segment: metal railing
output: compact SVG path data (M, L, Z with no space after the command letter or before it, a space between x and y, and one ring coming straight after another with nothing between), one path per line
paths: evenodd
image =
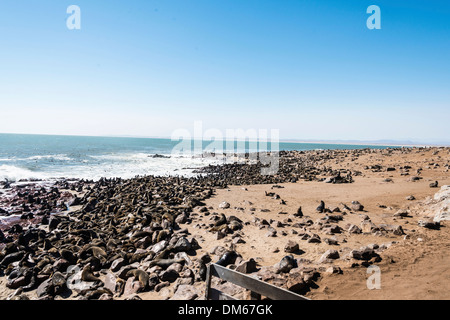
M251 296L252 300L260 300L262 295L272 300L311 300L305 297L288 290L278 287L233 270L224 267L216 264L211 264L208 266L205 295L206 300L237 300L237 299L211 287L211 278L214 276L232 283L251 291Z

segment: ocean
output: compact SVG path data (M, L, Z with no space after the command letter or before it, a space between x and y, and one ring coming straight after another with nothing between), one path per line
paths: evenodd
M73 178L97 180L103 177L108 178L120 177L125 179L137 176L150 175L162 176L173 175L179 175L186 176L193 175L193 170L210 164L219 164L224 162L220 157L202 157L202 151L212 142L202 141L202 150L195 152L191 150L186 154L173 154L174 148L180 145L180 141L174 141L170 139L72 136L35 135L15 134L0 134L0 181L4 180L15 181L29 179L47 180L57 178ZM284 142L279 142L279 150L351 149L370 148L384 149L389 146L352 145ZM244 146L239 143L235 143L234 153L255 152L248 143ZM193 150L196 142L190 141ZM267 149L272 150L269 142Z

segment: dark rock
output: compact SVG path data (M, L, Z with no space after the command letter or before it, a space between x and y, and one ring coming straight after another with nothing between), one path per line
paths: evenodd
M171 283L175 281L179 276L179 273L176 271L172 269L172 270L169 269L164 271L160 274L160 280L163 282L167 281Z
M292 255L288 255L288 256L283 257L279 264L278 268L278 272L285 273L287 273L292 269L297 267L297 263L293 256Z
M319 263L327 263L333 261L331 260L339 259L340 256L337 250L333 250L332 249L328 250L323 254L319 260Z
M49 223L49 230L51 231L56 229L61 222L61 221L58 217L54 216L52 216L51 218L50 216Z
M191 248L191 243L184 237L180 237L173 248L174 251L177 252L185 252L190 250Z
M435 222L431 220L420 220L418 223L419 226L422 227L429 229L435 230L439 230L440 228L440 224L439 222Z

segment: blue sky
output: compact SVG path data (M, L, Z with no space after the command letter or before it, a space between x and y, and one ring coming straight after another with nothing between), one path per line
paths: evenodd
M194 121L203 121L203 128L232 129L279 129L282 139L359 140L412 140L422 142L450 142L448 126L450 112L450 1L347 0L343 1L261 0L144 0L116 1L48 0L32 1L2 0L0 4L0 132L97 135L168 136L178 128L193 130ZM67 7L74 4L81 8L81 30L70 30L66 27ZM366 8L373 3L381 8L381 30L368 30Z

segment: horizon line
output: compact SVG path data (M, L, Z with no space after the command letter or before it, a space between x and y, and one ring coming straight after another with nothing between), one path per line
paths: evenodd
M294 143L317 144L335 144L359 145L382 146L409 147L450 147L450 142L441 142L439 143L425 142L420 143L415 141L407 140L386 140L382 139L370 140L344 139L340 140L312 139L284 138L280 138L278 143ZM38 135L46 136L81 137L113 138L124 138L147 139L165 139L170 140L173 138L166 136L151 136L129 135L105 135L73 134L60 134L38 133L14 133L0 132L0 135L21 135L40 136ZM191 137L191 140L195 140L210 141L208 140L204 140L200 137ZM244 140L247 141L263 141L270 142L270 140L253 140ZM227 141L224 138L223 141Z

